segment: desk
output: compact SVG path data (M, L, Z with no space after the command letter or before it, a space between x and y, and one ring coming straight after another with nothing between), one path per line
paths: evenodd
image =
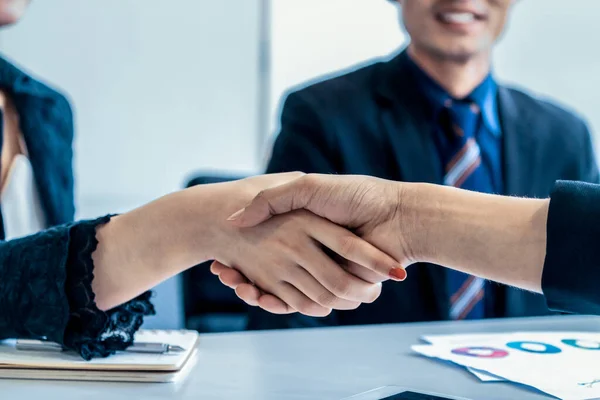
M496 332L514 330L569 330L600 331L600 317L565 316L538 318L392 325L286 331L254 332L206 335L202 337L200 359L190 375L181 385L163 384L126 384L13 380L0 380L0 398L9 400L86 400L183 399L206 400L218 399L295 400L338 399L377 387L393 384L412 388L486 400L507 399L533 400L549 398L535 392L504 383L481 383L465 370L415 355L410 350L411 345L419 342L419 335L478 332Z

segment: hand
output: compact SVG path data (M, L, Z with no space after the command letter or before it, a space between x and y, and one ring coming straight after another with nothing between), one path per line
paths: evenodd
M375 270L372 274L380 281L387 278L390 270L399 266L393 259L347 230L305 211L288 214L278 217L252 228L239 228L226 221L226 217L258 194L265 184L271 186L278 175L268 175L222 185L213 189L223 191L221 195L212 194L220 209L210 212L213 231L210 243L213 250L209 257L241 272L259 288L284 299L288 306L279 312L298 312L314 316L325 316L333 309L354 309L364 302L372 302L379 296L381 289L380 285L369 284L344 270L323 251L324 246L344 259L353 262L356 269ZM244 202L240 203L240 193L251 193L251 195L242 195Z
M244 209L231 216L232 223L241 227L257 225L275 215L303 208L336 223L352 229L361 237L389 254L403 265L407 266L418 260L412 245L410 232L417 232L418 220L407 215L402 209L403 204L408 203L411 197L401 184L372 177L356 176L307 175L299 179L281 186L263 191ZM219 275L225 284L236 289L239 296L249 303L257 304L271 312L282 309L285 304L273 296L263 295L246 283L243 277L215 262L212 268L213 273ZM364 276L364 270L353 264L349 264L348 271L369 281L373 281L378 278L372 275ZM393 269L390 276L401 281L406 275L403 269Z
M262 190L289 182L302 176L302 172L267 175L220 184L202 185L170 194L124 214L115 217L107 224L97 229L98 246L93 255L95 267L93 285L97 305L104 310L110 309L142 293L168 278L206 260L213 259L216 251L222 249L223 243L231 243L223 240L224 232L233 230L225 221L227 216L247 203Z
M366 283L346 272L324 254L321 245L364 267L387 272L398 265L393 259L344 229L306 212L301 212L279 217L253 228L239 228L227 221L227 216L247 203L262 190L294 180L302 174L278 174L255 177L228 183L199 186L168 195L145 206L114 218L111 222L98 230L99 246L93 257L96 267L93 285L98 305L103 309L109 309L148 289L171 276L208 259L217 259L241 272L260 287L283 298L289 306L284 312L297 311L316 316L325 315L333 308L354 308L361 302L371 302L380 294L381 286Z
M229 236L230 245L226 246L227 250L215 256L221 264L233 267L253 282L252 289L257 290L254 285L262 290L275 295L289 306L275 312L286 313L297 311L310 316L324 316L330 313L331 309L354 309L362 303L370 303L378 297L381 291L381 285L368 283L345 271L323 251L323 246L347 259L366 267L387 265L387 269L399 266L394 260L345 229L305 211L296 211L291 213L273 218L253 228L235 229Z
M272 215L299 208L304 208L337 223L355 228L355 232L399 261L405 266L415 262L429 262L479 277L540 293L547 244L546 231L549 209L549 200L523 199L478 193L449 187L419 183L397 183L374 178L309 175L284 185L264 191L245 209L231 216L237 226L249 226L267 219ZM264 295L257 298L244 297L248 301L256 301L265 308L283 305L275 296ZM222 275L227 284L237 287L237 291L247 297L253 293L239 279L228 281L231 275ZM213 272L222 274L220 267L216 265Z

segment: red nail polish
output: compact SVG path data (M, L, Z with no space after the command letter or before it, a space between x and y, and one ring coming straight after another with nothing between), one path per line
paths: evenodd
M389 273L389 275L392 280L399 281L403 281L406 279L407 275L405 269L401 268L393 268Z

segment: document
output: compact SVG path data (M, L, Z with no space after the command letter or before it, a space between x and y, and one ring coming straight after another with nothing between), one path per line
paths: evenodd
M579 400L600 398L600 334L589 332L516 332L512 333L483 335L425 336L430 345L414 345L413 350L425 356L448 361L475 371L508 381L532 387L546 393L562 399Z

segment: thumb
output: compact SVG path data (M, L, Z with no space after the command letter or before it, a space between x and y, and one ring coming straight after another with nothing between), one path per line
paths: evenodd
M305 178L300 178L283 185L261 191L251 202L249 205L233 214L227 219L239 227L250 227L255 226L267 220L276 215L286 213L294 210L306 208L311 198L310 191Z

